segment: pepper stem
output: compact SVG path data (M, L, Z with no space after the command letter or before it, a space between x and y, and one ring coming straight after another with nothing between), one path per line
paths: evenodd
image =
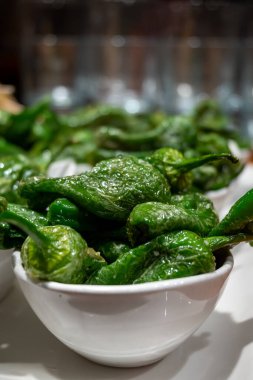
M49 239L40 229L40 227L35 225L33 219L29 220L26 209L21 210L16 209L15 205L7 205L6 207L7 202L5 198L0 197L0 222L6 222L10 224L14 225L22 230L34 240L39 246L43 247L48 245Z
M187 172L202 165L213 161L222 160L227 160L235 164L239 162L238 158L228 153L223 153L219 154L214 154L202 155L204 156L194 158L184 159L179 162L169 162L168 164L173 167L182 172Z
M253 241L253 235L246 234L242 233L239 233L239 234L227 236L213 236L207 237L204 239L206 243L210 246L211 250L214 251L218 250L218 249L226 247L231 248L236 245L242 242L248 242Z

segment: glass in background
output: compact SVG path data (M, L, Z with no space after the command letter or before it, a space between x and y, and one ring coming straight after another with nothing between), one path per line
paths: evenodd
M161 47L162 56L161 60L161 64L163 76L162 80L165 87L164 92L166 96L166 107L169 112L182 113L188 113L203 98L209 97L216 98L226 112L233 114L237 106L236 83L236 77L238 61L238 54L240 47L239 40L215 38L205 38L193 37L186 39L164 41Z
M227 1L215 2L194 1L134 0L20 0L22 7L22 54L23 70L22 75L24 103L31 104L46 94L50 95L55 106L59 109L67 110L94 101L99 101L121 106L132 112L139 112L149 109L162 108L170 112L188 112L202 97L213 96L221 103L223 108L238 120L241 110L240 78L241 62L241 41L247 34L244 21L249 9L240 4Z
M34 103L45 96L51 97L54 107L60 110L64 110L73 108L83 104L82 100L74 87L76 76L75 72L79 38L82 33L82 27L81 22L83 11L83 2L79 0L20 0L21 30L21 51L20 51L22 71L21 79L22 83L22 100L24 104L29 105Z
M31 104L46 96L51 96L53 103L56 108L70 108L78 104L79 101L78 96L73 86L75 79L75 70L77 51L77 42L75 39L67 38L59 38L54 35L48 35L41 38L35 38L29 42L29 54L27 54L24 63L29 69L23 77L23 85L25 89L24 100L25 104Z
M77 59L76 78L75 87L78 93L83 93L81 98L86 98L86 102L96 101L122 107L131 113L143 112L157 108L164 108L163 99L164 101L161 79L161 73L159 61L159 41L149 38L135 37L127 37L120 35L115 35L111 37L88 37L81 40L79 46L79 54Z

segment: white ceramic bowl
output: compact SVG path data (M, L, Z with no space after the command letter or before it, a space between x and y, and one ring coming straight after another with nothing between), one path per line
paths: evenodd
M8 292L12 286L13 285L14 275L13 270L11 264L11 258L13 250L14 249L11 249L7 250L0 250L0 299L1 301Z
M62 342L74 351L91 360L102 364L119 367L132 367L141 366L158 361L177 347L196 331L211 313L221 295L233 266L233 256L228 256L224 264L214 272L186 278L148 283L144 284L111 286L83 285L71 285L52 282L33 282L27 276L22 266L19 252L13 252L13 265L14 271L23 292L33 310L46 327Z

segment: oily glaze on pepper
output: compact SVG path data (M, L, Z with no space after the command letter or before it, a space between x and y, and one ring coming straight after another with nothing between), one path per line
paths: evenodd
M29 179L20 185L20 193L22 197L26 198L32 208L44 209L55 199L63 196L71 201L82 209L87 210L96 215L102 218L121 221L126 219L133 207L137 204L152 200L166 202L170 197L170 188L164 176L155 168L150 163L132 156L126 156L109 160L101 161L89 172L78 175L60 178L37 178Z
M121 254L115 262L102 268L91 276L87 283L92 284L108 285L119 284L127 284L136 283L187 276L212 271L215 269L215 259L210 248L205 243L203 239L193 232L189 231L179 231L162 235L144 244L132 249L125 253ZM167 269L161 268L159 264L162 258L166 257L168 262ZM153 275L149 277L146 271L149 271L149 267ZM153 264L156 269L153 270Z
M48 225L48 219L43 215L27 208L21 205L17 204L8 203L4 197L0 197L0 249L6 249L13 248L20 249L27 235L24 232L22 228L23 224L29 223L31 230L34 226L38 227ZM12 225L13 220L15 220L15 226Z
M147 241L166 232L185 229L195 232L202 236L208 235L209 231L218 223L218 217L214 209L212 202L204 195L197 193L188 193L190 194L177 195L173 195L168 203L150 202L145 203L135 206L129 216L127 223L127 230L129 239L133 245Z
M211 236L228 235L240 232L253 232L253 189L248 191L234 203L228 212L225 216L220 222L220 223L213 227L209 234Z

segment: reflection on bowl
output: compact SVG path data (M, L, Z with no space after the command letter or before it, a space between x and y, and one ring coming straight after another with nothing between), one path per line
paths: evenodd
M115 285L110 286L94 285L71 285L52 282L34 282L28 278L24 269L23 269L19 252L13 252L13 268L21 288L30 305L43 324L62 342L74 351L91 360L102 364L119 367L134 367L146 365L160 360L177 347L196 331L211 313L221 295L233 266L233 257L229 255L221 267L214 272L185 278L133 285Z
M10 249L8 250L0 250L0 300L4 298L4 297L8 292L13 284L14 276L13 270L11 264L11 258L13 250L14 249Z

